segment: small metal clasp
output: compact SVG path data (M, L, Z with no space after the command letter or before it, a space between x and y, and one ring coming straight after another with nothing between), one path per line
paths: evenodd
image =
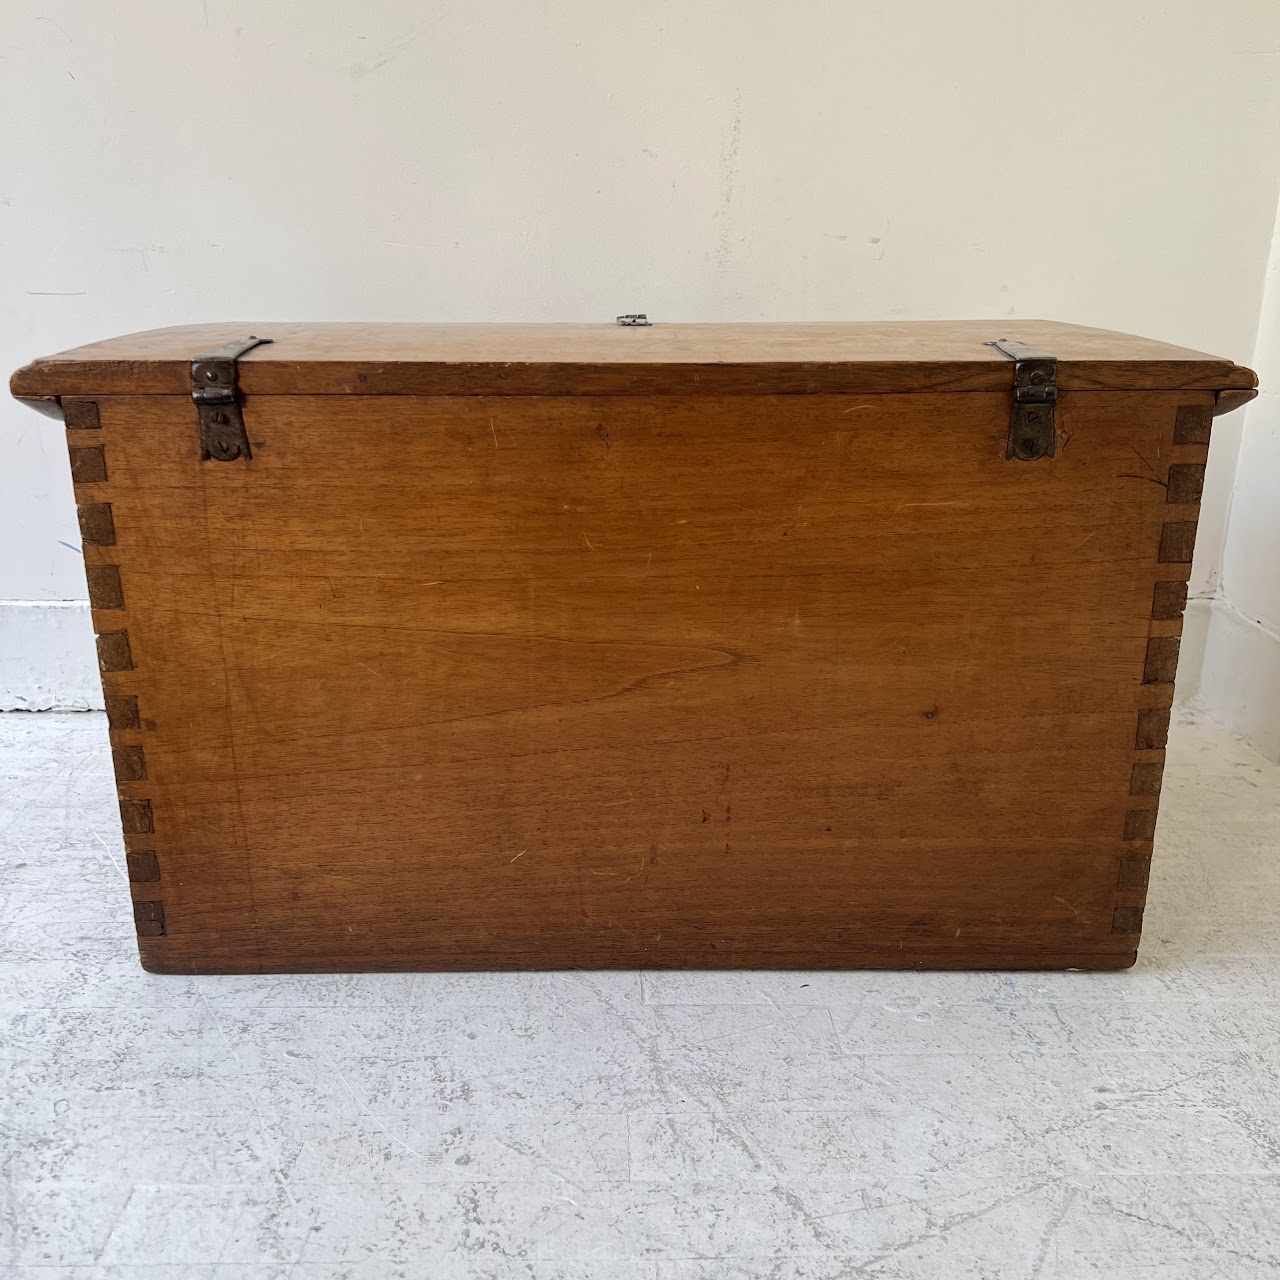
M1055 405L1058 398L1056 357L1014 340L1002 339L985 342L1015 361L1013 388L1013 407L1007 443L1006 458L1030 461L1055 455Z
M202 460L233 461L241 457L252 458L238 397L236 363L241 355L259 345L270 343L273 339L248 336L196 357L191 361L192 398L197 408Z

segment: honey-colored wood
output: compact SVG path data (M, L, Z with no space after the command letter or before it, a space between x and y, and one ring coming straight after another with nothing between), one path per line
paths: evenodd
M160 880L159 863L153 851L134 851L127 854L128 879L133 883L141 883L156 882Z
M186 361L251 326L162 331L68 354L16 374L15 387L64 399L140 946L148 968L174 972L629 966L1124 968L1135 958L1154 839L1183 610L1216 391L1253 378L1227 361L1091 330L1019 325L1014 335L1063 357L1056 456L1032 464L1005 460L1012 362L973 342L990 325L693 327L680 333L572 327L311 326L249 356L241 373L252 460L201 463ZM519 394L375 394L431 382L488 386L519 365L528 373ZM797 394L805 382L867 385L855 393ZM722 394L688 379L716 361Z
M1258 393L1257 389L1244 387L1224 390L1218 393L1213 410L1214 416L1220 416L1233 412L1247 404L1257 397Z
M239 379L246 394L317 394L529 395L875 393L938 390L1007 390L1012 384L1012 361L985 343L1006 336L1047 351L1060 359L1059 384L1066 389L1248 389L1256 386L1255 374L1218 357L1130 335L1046 321L1004 319L996 321L656 325L646 328L593 325L230 323L176 327L110 339L39 360L14 374L11 390L18 397L188 393L191 357L253 333L273 340L244 355Z

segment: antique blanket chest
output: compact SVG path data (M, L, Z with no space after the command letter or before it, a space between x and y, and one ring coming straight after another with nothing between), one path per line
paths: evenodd
M1255 376L1230 361L1119 334L1046 322L603 326L213 324L122 337L38 361L13 376L14 393L65 417L143 965L159 972L605 967L1126 967L1136 958L1180 635L1212 416L1250 398Z

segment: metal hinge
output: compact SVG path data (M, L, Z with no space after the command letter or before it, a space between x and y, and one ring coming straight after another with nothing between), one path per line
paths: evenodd
M191 363L192 397L197 409L202 460L232 461L252 457L238 396L236 365L238 358L256 346L272 342L272 339L249 336L231 342L215 350L194 358Z
M623 327L650 327L651 323L648 319L646 314L642 313L627 314L616 316L616 324Z
M1014 360L1013 407L1007 443L1006 457L1029 461L1055 455L1055 404L1058 398L1056 357L1013 340L1002 339L985 343Z

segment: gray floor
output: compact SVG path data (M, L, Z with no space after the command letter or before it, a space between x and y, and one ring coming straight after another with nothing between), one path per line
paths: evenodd
M416 975L195 980L144 975L134 956L103 724L98 716L0 715L1 946L0 1275L9 1280L228 1280L507 1277L673 1280L1019 1277L1195 1278L1280 1276L1280 771L1209 725L1182 721L1173 740L1142 963L1129 973L1025 975L852 973Z

